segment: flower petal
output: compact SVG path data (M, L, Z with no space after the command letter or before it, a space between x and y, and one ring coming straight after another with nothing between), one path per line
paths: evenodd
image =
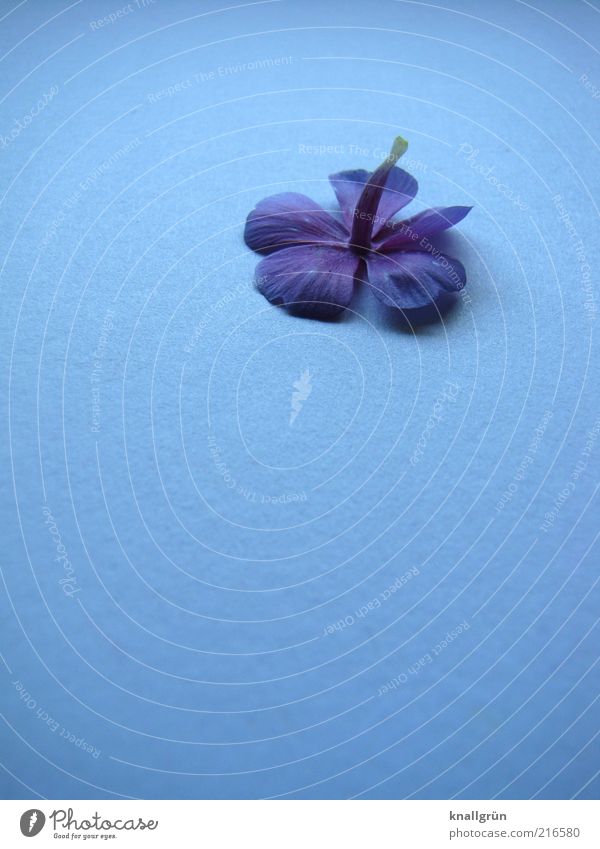
M274 195L261 200L248 216L245 227L244 236L247 245L253 250L263 253L269 253L294 244L308 244L316 242L337 243L347 243L348 234L342 225L316 203L306 196L298 193L287 192Z
M418 189L417 179L399 167L394 167L389 171L373 223L373 231L376 235L386 226L388 221L410 202L416 196ZM341 209L345 223L351 230L355 214L355 208L370 177L371 173L362 169L340 172L329 177Z
M353 292L354 280L360 259L344 248L314 245L288 247L263 259L258 265L256 271L256 285L260 292L273 304L288 307L292 314L315 318L332 318L349 305Z
M352 225L355 206L370 176L370 172L363 169L356 169L339 172L329 176L329 180L333 188L340 207L345 224L350 229Z
M448 294L460 291L466 285L466 271L459 261L439 252L431 253L420 251L395 251L384 255L371 252L366 258L368 270L368 281L374 295L385 304L405 311L434 305Z
M389 235L379 232L380 245L379 249L386 252L408 244L413 244L425 237L429 237L453 226L463 219L473 207L467 206L455 206L451 207L437 207L428 209L408 219L394 224L392 228L388 230Z
M370 176L361 194L354 211L350 242L355 249L366 250L371 249L373 231L386 223L387 218L383 209L379 211L380 205L385 189L387 181L397 162L404 155L409 143L399 135L394 140L390 153L374 172Z

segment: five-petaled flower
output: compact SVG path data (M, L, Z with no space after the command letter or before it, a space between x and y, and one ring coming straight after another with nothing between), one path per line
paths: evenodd
M400 222L394 217L417 195L418 181L395 164L407 149L407 142L399 136L394 142L389 157L372 173L362 170L343 171L329 177L341 209L341 220L336 219L305 195L288 191L261 200L247 218L244 236L247 246L265 256L256 268L256 287L271 303L287 307L293 314L320 319L332 318L350 306L355 282L367 283L376 297L385 304L407 312L432 308L439 312L439 305L464 287L466 279L465 269L459 261L443 254L432 245L429 238L457 223L472 209L467 206L438 207L425 210Z

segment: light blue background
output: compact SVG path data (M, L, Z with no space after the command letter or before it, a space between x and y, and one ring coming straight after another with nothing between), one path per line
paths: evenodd
M2 793L9 798L259 798L596 798L598 794L598 437L597 292L587 287L585 263L596 286L600 173L595 135L599 114L598 7L584 2L318 2L262 2L235 6L159 0L102 26L94 22L126 5L107 2L2 4L0 132L4 138L54 85L58 93L1 149L2 431ZM260 198L280 190L302 191L333 210L328 174L346 168L375 168L398 132L411 142L405 163L421 184L414 211L429 205L474 204L474 210L445 242L469 272L466 297L443 323L411 333L360 292L352 315L333 325L293 318L270 306L251 286L257 258L242 242L244 216ZM312 390L294 423L289 423L293 384L308 368ZM76 595L63 592L56 532L74 570ZM435 655L434 648L464 621L468 626ZM391 595L385 591L410 570L413 576ZM57 523L54 538L46 523L45 506ZM100 751L95 758L66 734Z

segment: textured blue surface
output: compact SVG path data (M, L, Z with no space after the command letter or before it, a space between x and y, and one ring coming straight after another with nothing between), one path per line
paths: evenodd
M2 2L1 49L2 513L2 793L9 798L184 797L461 798L598 797L598 774L598 387L597 302L599 161L594 137L599 115L598 8L586 2L391 2L261 2L221 8L214 2L14 3ZM242 243L244 217L259 199L275 191L300 190L333 209L327 175L345 168L375 168L398 132L411 141L403 165L420 180L416 206L474 204L474 211L444 242L469 271L466 295L444 323L408 332L362 292L347 320L332 325L301 320L273 308L251 287L256 258ZM300 381L303 401L291 425L293 383Z

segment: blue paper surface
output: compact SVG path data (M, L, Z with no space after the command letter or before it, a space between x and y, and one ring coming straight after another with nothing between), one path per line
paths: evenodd
M452 1L439 6L415 2L263 2L224 6L212 2L1 3L2 415L2 794L7 798L597 798L600 786L598 728L598 298L598 9L592 4ZM261 197L296 190L335 210L327 175L347 168L376 168L398 133L411 143L401 164L420 181L411 214L431 205L473 204L474 210L442 243L467 267L468 287L444 322L407 331L365 291L357 292L350 315L336 324L301 320L269 305L252 285L257 258L242 242L244 218Z

